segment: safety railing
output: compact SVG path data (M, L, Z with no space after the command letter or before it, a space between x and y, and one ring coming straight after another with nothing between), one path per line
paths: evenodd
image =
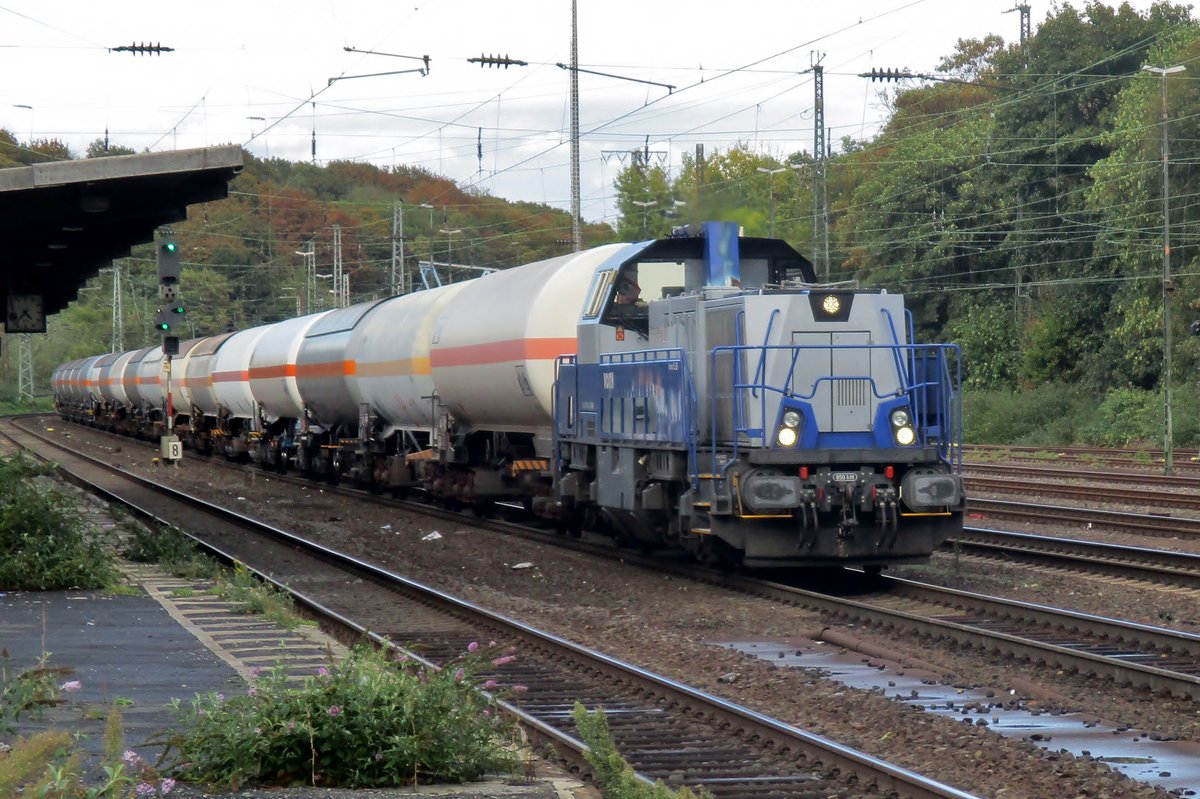
M851 383L870 386L871 396L878 402L896 397L898 393L907 397L916 424L920 446L936 445L939 458L961 468L961 449L958 445L961 434L960 354L957 345L937 344L813 344L805 345L739 345L715 347L709 354L708 386L709 438L701 445L712 453L712 471L717 471L717 451L732 449L731 464L742 447L765 447L770 442L768 408L775 409L784 397L807 402L814 400L826 384ZM796 386L798 365L804 352L832 353L835 360L837 351L884 351L890 355L896 370L884 383L872 374L821 375L805 386ZM782 384L767 383L768 368L762 365L780 358L788 359ZM722 388L730 389L728 417L722 418L718 412ZM725 364L732 374L731 382L716 378ZM758 361L753 376L746 378L744 365Z

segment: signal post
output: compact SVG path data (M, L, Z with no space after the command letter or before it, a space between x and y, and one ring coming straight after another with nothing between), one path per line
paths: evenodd
M165 430L160 439L160 456L165 461L176 464L182 457L182 443L174 433L173 398L171 388L172 357L179 353L178 325L182 323L185 310L179 298L180 262L177 242L171 236L159 242L157 260L160 298L163 304L157 311L156 328L162 335L163 363L166 402L165 413Z

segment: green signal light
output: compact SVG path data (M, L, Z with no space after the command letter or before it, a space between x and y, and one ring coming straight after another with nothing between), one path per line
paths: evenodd
M177 244L173 241L164 243L163 249L169 252L175 252L177 249Z
M161 322L156 325L157 329L164 332L169 331L170 327L169 323Z
M183 314L185 311L184 307L180 305L177 305L170 308L170 311L175 314Z

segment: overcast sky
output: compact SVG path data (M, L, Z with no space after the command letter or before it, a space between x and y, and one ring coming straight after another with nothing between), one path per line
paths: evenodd
M80 155L91 141L103 137L141 152L238 143L257 155L310 161L314 128L318 163L337 158L419 166L498 196L569 208L569 74L555 64L570 62L571 0L244 0L240 2L0 0L0 124L21 139L58 138ZM674 168L702 142L710 153L741 142L778 157L812 148L814 89L810 67L819 54L825 70L826 121L834 145L842 136L869 137L886 113L876 95L884 86L855 76L874 67L929 71L963 39L998 33L1008 42L1020 38L1015 0L848 0L841 3L773 0L720 3L710 0L578 0L580 68L674 87L580 74L582 213L589 222L614 220L612 181L622 166L617 154L648 145L652 158ZM403 56L430 56L430 73L352 77L422 67L421 60L345 51L345 47ZM496 53L529 62L509 69L483 68L466 60ZM153 56L108 51L136 43L158 43L175 51ZM1050 3L1031 0L1034 29L1045 18Z

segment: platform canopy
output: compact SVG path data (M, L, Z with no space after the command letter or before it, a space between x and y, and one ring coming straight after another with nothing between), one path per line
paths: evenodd
M115 259L130 255L132 246L152 241L157 227L187 219L187 206L227 197L229 181L243 170L243 150L235 145L155 153L83 159L0 170L0 299L7 333L44 331L44 318L66 307L86 282Z

